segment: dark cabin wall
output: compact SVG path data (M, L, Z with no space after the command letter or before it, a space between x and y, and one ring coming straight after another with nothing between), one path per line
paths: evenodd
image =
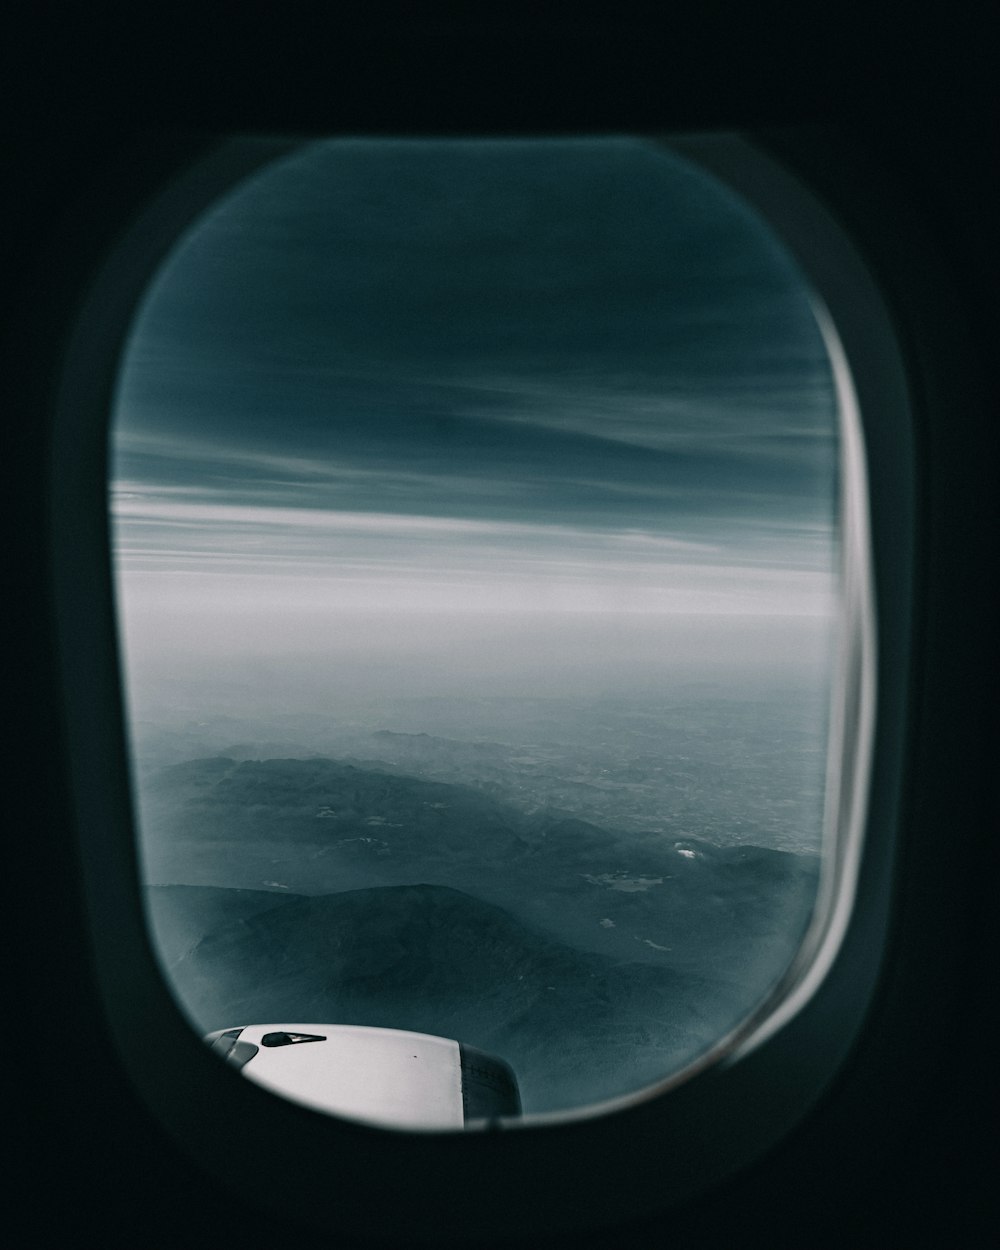
M609 1232L564 1239L562 1245L904 1247L982 1244L986 1203L985 1108L995 1066L984 1008L988 995L986 849L993 839L994 612L989 592L995 563L996 195L989 131L995 56L970 7L938 4L893 15L877 4L852 19L835 7L800 6L792 19L767 5L666 7L634 21L568 16L520 21L506 11L474 18L460 5L395 18L385 7L305 6L288 15L247 4L193 9L187 18L137 5L108 9L27 7L5 30L1 82L6 184L2 247L4 492L8 506L6 613L14 634L8 658L10 728L7 843L8 959L20 994L7 1022L7 1052L24 1115L7 1134L15 1155L14 1210L37 1238L68 1246L274 1244L317 1235L249 1209L190 1165L144 1108L117 1064L97 1001L79 889L68 784L68 743L60 719L46 563L47 391L78 290L134 203L217 130L318 133L325 130L475 132L765 128L865 230L893 293L918 386L919 550L912 707L908 724L904 833L889 959L882 989L855 1056L826 1098L779 1150L701 1202ZM832 125L849 158L817 161L795 130ZM925 242L920 266L902 244L914 228Z

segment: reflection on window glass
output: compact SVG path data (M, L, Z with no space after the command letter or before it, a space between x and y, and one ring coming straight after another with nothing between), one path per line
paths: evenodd
M448 1037L510 1063L527 1113L577 1107L637 1090L696 1058L759 1003L795 954L816 899L828 704L837 603L837 414L830 369L803 279L765 224L729 190L661 145L627 138L515 141L333 140L308 144L244 182L196 221L158 273L136 318L121 372L112 436L112 512L119 610L148 915L167 981L198 1031L322 1022L386 1027Z

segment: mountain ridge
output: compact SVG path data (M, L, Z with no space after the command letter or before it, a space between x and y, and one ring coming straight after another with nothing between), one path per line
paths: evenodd
M513 1063L523 1084L528 1109L542 1110L614 1096L655 1080L699 1052L739 1017L739 999L706 977L580 951L526 926L504 909L450 887L421 883L316 896L228 897L229 891L207 887L147 887L147 896L162 957L181 1001L202 1032L262 1020L304 1019L394 1027L443 1035L499 1053ZM193 946L170 932L174 920L190 907L201 908L204 934Z

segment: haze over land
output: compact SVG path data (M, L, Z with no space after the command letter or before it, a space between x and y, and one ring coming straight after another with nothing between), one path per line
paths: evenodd
M683 158L654 143L614 137L541 141L333 141L308 144L249 179L197 222L152 283L124 358L112 442L112 516L123 661L150 914L174 991L201 1030L272 1018L392 1024L455 1036L513 1062L529 1111L578 1104L633 1090L697 1055L761 998L795 952L816 892L836 604L836 397L807 287L776 239L739 199Z

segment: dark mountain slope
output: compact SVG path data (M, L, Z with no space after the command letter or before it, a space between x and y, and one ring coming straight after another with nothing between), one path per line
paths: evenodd
M543 1110L611 1097L655 1080L702 1050L740 1011L739 997L709 978L578 951L522 925L504 910L446 886L413 885L355 891L324 897L272 896L275 905L254 911L262 898L223 890L186 893L183 887L150 890L150 905L161 931L179 927L200 911L205 935L192 949L175 950L170 969L180 999L204 1030L252 1022L300 1022L363 1023L442 1034L504 1055L518 1071L527 1109Z
M252 916L292 901L299 897L285 892L241 889L229 889L210 886L168 885L147 888L145 892L146 912L152 927L159 956L168 969L172 969L192 951L209 931L231 922L247 920Z

